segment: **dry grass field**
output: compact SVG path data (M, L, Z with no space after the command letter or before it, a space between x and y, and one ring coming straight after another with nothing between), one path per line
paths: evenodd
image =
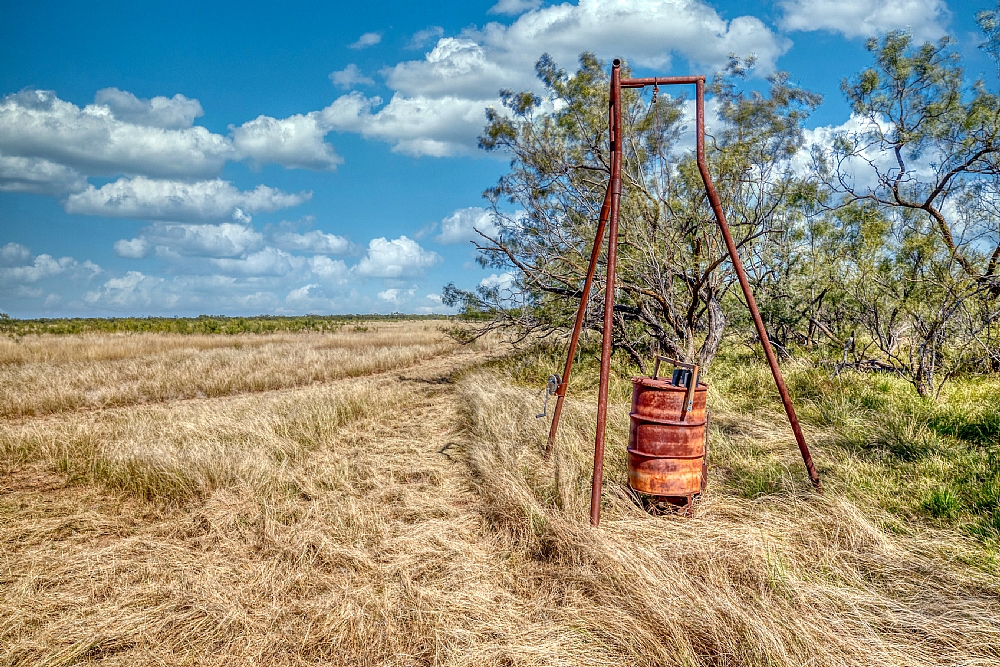
M438 324L404 322L352 327L336 334L200 335L142 334L97 334L73 336L28 336L18 340L0 338L0 385L5 389L0 401L0 417L21 417L88 408L103 408L199 397L214 397L287 388L389 370L448 351L452 347L441 338Z
M817 403L803 408L818 415L807 429L828 491L821 497L808 490L789 434L765 399L757 410L714 388L710 489L692 518L647 515L637 508L624 482L625 380L616 383L609 432L604 520L599 531L586 524L593 413L593 374L582 364L552 462L541 460L546 423L536 418L547 361L527 355L508 358L499 342L456 347L431 323L379 324L366 331L240 336L29 337L0 346L0 665L774 665L994 665L1000 663L1000 569L995 542L973 538L954 524L909 519L891 503L902 487L877 460L844 449L844 422ZM764 386L760 367L722 385Z

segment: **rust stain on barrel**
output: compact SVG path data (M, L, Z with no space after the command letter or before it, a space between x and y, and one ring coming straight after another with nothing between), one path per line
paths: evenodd
M629 486L642 493L658 496L692 496L702 491L704 478L707 384L699 383L695 390L693 406L684 421L680 420L686 389L665 380L642 377L633 379L633 394L628 453Z

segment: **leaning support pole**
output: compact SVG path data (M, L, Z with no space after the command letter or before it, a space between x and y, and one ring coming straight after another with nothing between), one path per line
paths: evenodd
M822 490L821 483L813 462L765 328L754 298L736 246L732 236L717 192L712 182L705 157L704 138L704 78L699 78L696 84L697 90L696 132L697 136L697 162L712 207L722 233L748 307L750 311L789 421L812 483L817 490ZM613 213L613 225L617 224L617 219Z
M591 499L591 525L599 526L602 485L606 423L612 342L613 317L618 236L618 222L621 193L621 169L622 157L621 134L621 110L620 61L616 59L613 63L610 100L612 121L610 129L611 157L611 180L609 189L611 194L605 298L597 421Z
M611 197L611 188L609 184L600 213L589 265L572 333L561 382L556 391L557 397L545 452L545 460L550 458L557 432L560 418L571 372L575 353L581 333L590 293L602 245L607 221L610 213Z

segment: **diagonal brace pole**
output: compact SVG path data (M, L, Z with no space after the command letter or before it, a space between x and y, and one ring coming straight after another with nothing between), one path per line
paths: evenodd
M589 265L572 333L563 375L556 392L557 399L553 415L545 451L545 459L549 460L554 445L577 345L581 334L583 322L585 315L602 245L611 205L611 187L609 183L600 213Z
M704 137L705 133L704 114L704 78L700 78L696 83L697 95L697 130L697 163L706 188L707 194L724 239L732 263L736 272L745 300L750 311L767 360L810 479L815 489L822 491L821 483L803 434L758 308L724 213L719 196L712 181L705 156Z

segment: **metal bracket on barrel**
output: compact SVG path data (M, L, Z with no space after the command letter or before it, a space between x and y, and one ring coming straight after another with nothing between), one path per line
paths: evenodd
M656 355L653 375L652 379L657 379L661 360L665 361L677 367L690 371L690 376L687 383L686 388L687 389L680 417L680 421L685 421L688 414L693 408L693 401L698 381L698 374L699 366L661 355Z

